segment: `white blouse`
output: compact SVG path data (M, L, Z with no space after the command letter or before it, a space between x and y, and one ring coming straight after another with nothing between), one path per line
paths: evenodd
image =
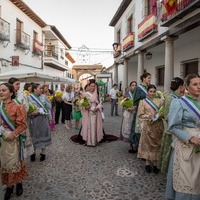
M74 98L74 94L71 92L72 93L64 92L63 96L62 94L62 99L68 101L72 101Z

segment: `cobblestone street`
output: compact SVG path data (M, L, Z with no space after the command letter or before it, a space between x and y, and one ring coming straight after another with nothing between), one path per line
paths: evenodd
M32 163L27 158L27 164L29 175L28 179L23 183L24 189L24 193L20 198L15 196L15 191L12 196L11 200L95 200L163 200L166 178L164 175L147 174L144 170L144 161L137 160L136 155L130 154L128 152L129 145L120 141L116 141L108 143L103 143L96 147L87 147L83 145L78 145L73 143L68 139L77 132L75 129L71 130L66 130L62 124L58 124L56 130L52 134L52 145L47 148L46 153L47 157L44 162L39 162L39 153L38 151L36 162ZM120 109L119 116L110 117L109 113L110 109L109 103L105 103L105 114L106 118L104 123L105 133L112 134L119 136L120 126L122 116L121 107ZM1 184L0 199L3 199L4 193Z

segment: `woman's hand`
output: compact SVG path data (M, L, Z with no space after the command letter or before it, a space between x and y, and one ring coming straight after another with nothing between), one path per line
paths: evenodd
M88 110L90 109L90 105L88 106L86 106L85 109Z
M192 136L189 141L189 142L193 144L200 145L200 138L198 138L194 136Z
M96 107L97 108L94 108L93 112L96 112L100 109Z
M37 116L39 114L38 111L33 111L31 114L31 116Z
M11 133L7 135L4 139L6 141L13 141L15 138L14 134Z
M132 113L134 112L135 108L133 107L129 108L127 110Z

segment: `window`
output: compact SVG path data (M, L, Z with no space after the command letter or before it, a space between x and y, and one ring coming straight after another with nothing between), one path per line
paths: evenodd
M194 61L190 62L184 64L185 77L189 74L193 73L198 74L198 61Z
M162 67L157 67L156 69L157 81L157 85L160 86L164 86L164 73L165 69L164 71L164 66L160 66Z
M121 30L119 29L117 33L117 41L120 45L121 41Z
M38 33L35 31L33 31L33 51L34 53L36 51L35 47L35 43L38 37Z
M133 28L133 20L132 16L128 18L127 25L127 34L131 32L132 32Z
M21 21L17 19L16 24L16 44L21 44L21 40L22 28L22 22Z
M152 14L156 16L157 16L157 0L144 0L144 10L143 15L144 13L144 18L149 15Z

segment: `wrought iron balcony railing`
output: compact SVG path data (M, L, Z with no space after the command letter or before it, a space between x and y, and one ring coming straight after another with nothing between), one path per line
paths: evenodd
M58 55L55 51L51 50L45 50L44 53L44 57L54 58L54 59L58 60Z
M23 31L19 29L16 29L16 42L15 46L21 48L25 50L30 50L30 35L29 35Z
M10 23L9 23L3 19L1 17L0 19L0 40L5 41L10 41Z
M172 7L168 6L162 2L162 15L161 22L162 20L161 26L166 26L166 27L181 19L186 15L190 13L198 8L200 8L200 0L177 0L173 5Z

